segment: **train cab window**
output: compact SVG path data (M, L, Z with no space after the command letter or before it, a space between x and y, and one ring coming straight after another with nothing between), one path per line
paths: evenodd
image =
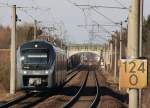
M48 69L50 61L49 53L50 53L48 49L25 49L27 50L23 50L21 53L22 58L23 56L22 61L22 68L26 70L37 70Z

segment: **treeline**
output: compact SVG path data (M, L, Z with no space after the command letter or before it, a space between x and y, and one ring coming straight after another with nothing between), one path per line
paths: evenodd
M143 37L143 41L142 39L143 45L143 50L142 48L143 52L143 56L146 57L150 58L150 14L147 18L146 20L144 17L143 24L143 33L142 31ZM127 34L128 30L127 32L127 28L123 28L122 33L122 40L123 48L121 49L125 50L123 52L123 57L126 57L127 55L127 50L126 52L127 48L127 38L128 40ZM116 37L113 37L112 35L112 40L111 40L113 44L114 47L115 39L117 36L117 48L119 52L119 49L120 45L119 46L120 38L120 31L116 31L115 34L116 32Z
M146 20L144 17L143 24L143 33L142 31L143 37L143 41L142 39L143 47L142 46L143 53L143 57L145 57L149 60L147 61L150 61L150 16L148 16ZM120 54L120 31L115 31L115 32L114 36L112 33L112 39L108 42L110 43L106 45L108 45L107 48L108 52L110 49L110 45L112 44L113 49L113 53L112 57L113 56L111 61L111 65L113 63L115 56L114 58L115 54L115 39L117 39L117 57L118 59L119 60L120 56L119 58ZM127 58L127 45L128 35L127 37L128 33L128 29L126 28L122 28L122 41L121 39L122 43L122 58L125 58L123 59ZM113 74L114 67L113 65L109 66L109 62L108 63L108 64L106 62L107 67L107 71L112 73ZM148 62L149 67L148 65L149 70L148 68L148 73L150 73L150 62ZM150 74L148 74L149 76L149 83L150 81ZM118 62L119 65L119 61L118 60ZM118 69L120 68L116 68ZM118 71L120 70L116 70Z
M144 23L143 28L143 55L149 58L150 61L150 17L149 15L147 19L144 19L144 22L143 25Z
M16 33L17 31L16 40L16 44L17 46L26 41L32 40L34 35L34 30L33 25L26 23L23 24L18 26L17 25ZM10 48L11 36L11 28L9 27L5 27L1 25L0 28L0 49L6 49ZM37 31L38 36L39 35L43 32L39 29Z
M143 29L142 33L143 37L142 40L143 48L142 46L143 55L142 56L147 58L149 60L147 61L150 61L150 14L147 18L146 20L144 17L143 22ZM124 49L123 53L123 57L127 57L127 37L128 39L127 34L127 30L128 29L124 28L122 36L124 38L122 39L123 45L123 51ZM150 73L150 62L149 62L148 63L149 67L148 65L149 70L148 68L148 73ZM150 81L150 74L147 75L149 75L148 79L149 77L149 83ZM118 52L119 50L119 45L117 45L118 47ZM119 44L119 39L118 42Z
M147 19L144 19L144 21L143 25L144 23L143 28L143 57L146 57L148 60L148 81L150 85L150 61L149 63L150 59L150 17L149 15Z
M17 31L16 40L16 46L18 47L21 43L35 39L34 38L34 30L33 25L28 23L24 23L24 24L17 26L17 28L16 33ZM0 26L0 49L8 49L10 48L11 36L11 28L9 27L5 27L1 25ZM64 47L65 47L65 43L64 45L63 40L60 40L58 36L51 36L45 35L45 34L38 26L37 29L38 27L37 32L37 38L39 39L46 40L55 45L59 47L63 46Z
M0 47L1 49L5 48L3 49L7 48L5 49L9 48L10 44L10 34L11 36L10 31L11 31L9 27L6 27L0 26Z

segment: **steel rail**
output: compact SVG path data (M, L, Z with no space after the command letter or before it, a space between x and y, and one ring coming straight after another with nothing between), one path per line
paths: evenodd
M74 68L71 70L67 72L67 76L78 70L80 67L81 66L76 66L78 67Z
M5 108L13 106L18 104L23 101L28 100L28 99L39 95L43 92L38 93L40 92L36 93L31 92L29 93L28 93L22 96L17 97L5 103L0 105L0 108ZM25 108L33 106L40 102L45 100L47 98L54 94L55 93L46 93L48 94L44 94L46 95L38 99L33 102L31 102L21 107L24 108ZM63 85L63 86L67 83L80 72L77 72L75 73L66 81L65 82Z
M86 84L89 72L89 70L86 74L86 77L82 79L84 80L81 81L81 86L79 90L76 94L76 95L72 97L70 101L64 104L63 108L70 108L77 100L80 95L81 91L82 91Z
M53 93L49 93L45 94L45 92L35 92L37 93L32 92L29 94L27 94L23 96L21 96L11 100L8 102L4 104L0 105L0 108L6 108L16 106L18 105L19 106L22 108L28 108L33 106L42 101L43 101L51 95L49 94L53 95L51 94L55 94ZM21 102L25 102L27 104L22 105L21 106ZM40 99L35 99L36 100L31 102L31 100L34 100L35 97L39 98ZM44 96L43 97L39 96L43 94Z
M80 71L74 73L72 73L74 74L70 76L63 84L64 85L65 85L77 75Z
M34 95L34 93L29 93L27 94L26 94L22 96L17 97L9 101L8 102L1 105L0 104L0 108L6 108L14 105L19 102L28 98Z
M96 85L96 93L95 97L93 101L89 107L90 108L95 108L97 106L99 99L100 94L99 89L99 85L98 80L96 74L96 72L94 72L95 79Z
M53 92L50 93L46 92L48 93L43 92L40 94L37 95L45 95L41 97L41 96L38 97L34 99L34 98L33 96L32 102L28 102L27 100L28 103L24 105L21 106L21 108L29 108L34 106L43 101L51 96L53 96L54 92L52 93ZM38 98L38 99L37 100L37 98ZM29 99L29 101L30 101L30 100Z

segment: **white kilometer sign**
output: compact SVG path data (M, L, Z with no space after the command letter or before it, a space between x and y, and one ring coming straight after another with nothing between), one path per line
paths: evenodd
M122 88L146 88L147 86L147 81L148 83L147 78L147 59L123 59L120 61L120 65L119 80L119 86Z

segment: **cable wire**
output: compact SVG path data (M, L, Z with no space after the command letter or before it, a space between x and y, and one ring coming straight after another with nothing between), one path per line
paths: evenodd
M108 17L103 14L95 9L96 8L92 8L96 13L102 16L112 23L115 24L117 23L115 22Z
M119 1L117 0L113 0L121 6L125 8L127 7L125 6Z
M2 3L0 2L1 5L4 5L2 6L0 6L1 7L11 7L11 5L7 3Z
M25 9L21 8L19 9L31 18L31 19L36 20L33 16L28 13Z
M88 5L90 4L86 5L79 5L75 3L73 4L80 7L84 7L95 8L104 8L117 9L129 9L126 7L122 7L110 6L98 5Z

